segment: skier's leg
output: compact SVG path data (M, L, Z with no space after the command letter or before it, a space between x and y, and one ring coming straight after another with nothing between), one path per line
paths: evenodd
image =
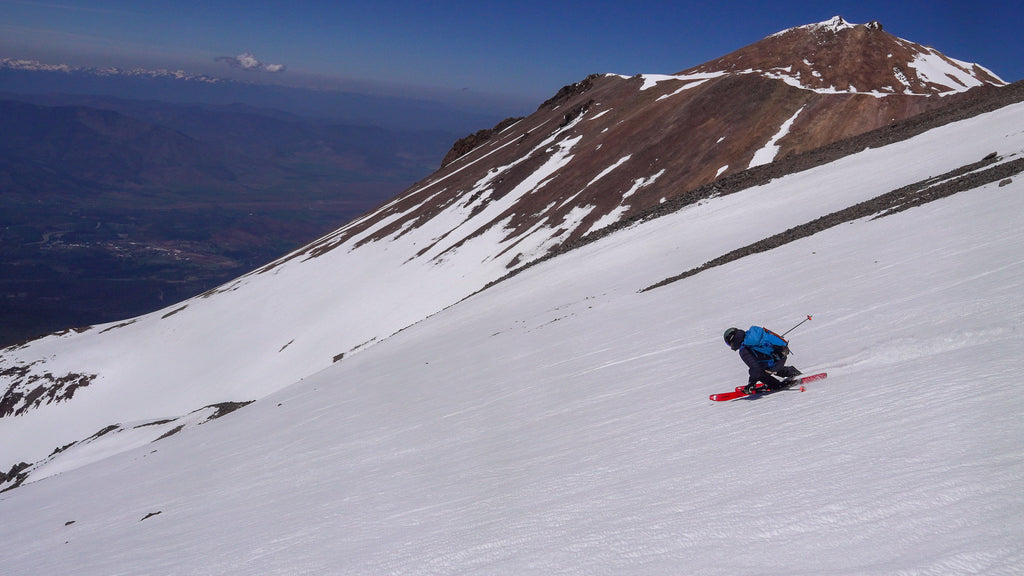
M784 378L792 378L800 375L802 372L793 366L781 366L776 369L776 374Z
M783 387L780 381L769 373L765 371L764 367L750 367L749 373L748 388L760 381L765 384L769 390L776 390Z

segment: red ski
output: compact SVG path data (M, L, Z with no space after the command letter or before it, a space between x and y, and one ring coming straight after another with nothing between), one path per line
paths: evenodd
M744 386L739 386L734 391L716 394L712 394L709 398L713 401L727 401L747 396L758 396L772 392L756 392L752 394L748 394L743 390ZM824 379L828 376L825 372L802 377L794 381L788 389L796 389L800 391L804 391L803 384Z

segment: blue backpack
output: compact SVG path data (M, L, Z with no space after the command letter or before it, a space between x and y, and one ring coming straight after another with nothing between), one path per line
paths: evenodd
M751 326L746 332L742 345L749 348L756 353L756 355L766 360L770 360L769 366L773 366L775 362L773 355L778 347L787 347L789 343L773 332L765 328L756 326Z

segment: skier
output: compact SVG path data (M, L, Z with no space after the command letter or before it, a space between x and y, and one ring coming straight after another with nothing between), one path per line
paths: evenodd
M790 352L787 341L768 329L757 326L752 326L746 331L733 327L724 332L724 341L734 350L738 350L741 358L749 368L749 376L748 383L744 390L747 394L780 390L788 387L801 372L793 366L784 366ZM758 382L764 383L764 387L757 387ZM784 380L779 380L775 375L782 376Z

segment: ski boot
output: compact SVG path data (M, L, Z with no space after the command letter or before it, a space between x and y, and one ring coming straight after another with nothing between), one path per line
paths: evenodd
M749 384L743 388L744 393L750 395L765 392L769 389L763 384L755 382Z

